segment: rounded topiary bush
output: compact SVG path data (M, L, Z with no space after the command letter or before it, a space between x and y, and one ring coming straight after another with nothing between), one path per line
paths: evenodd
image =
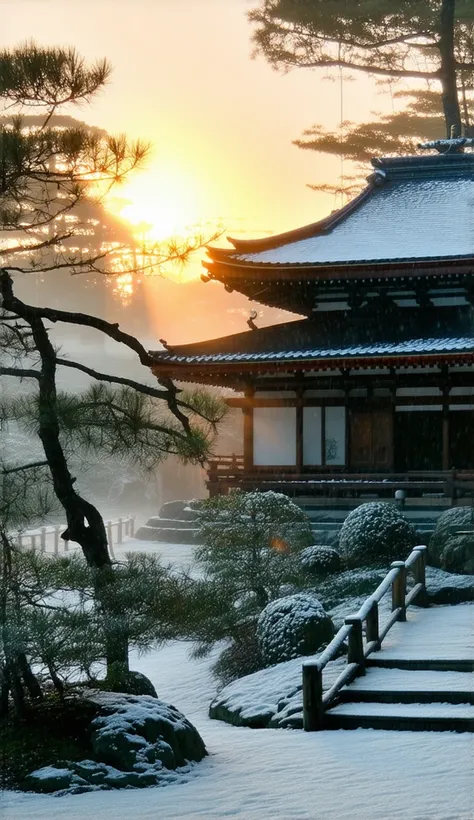
M437 522L429 543L429 559L430 563L449 572L464 574L474 574L474 533L457 531L470 530L474 529L474 512L471 506L463 506L450 508L441 514Z
M299 593L274 600L267 605L260 614L257 625L257 636L262 656L266 664L270 665L287 661L300 656L313 654L326 644L332 639L334 632L333 622L317 598L307 593Z
M392 503L373 502L361 505L352 511L345 520L340 535L340 550L349 568L354 567L371 566L392 561L405 559L416 542L416 532L412 526Z
M300 559L303 569L311 575L321 576L337 572L341 569L341 561L339 553L332 547L325 545L314 545L305 549L301 552Z

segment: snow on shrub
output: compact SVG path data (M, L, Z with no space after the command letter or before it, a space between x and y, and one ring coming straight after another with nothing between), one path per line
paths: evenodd
M257 625L257 636L264 661L269 665L284 662L300 656L313 654L332 639L334 632L334 627L331 619L317 598L307 593L299 593L271 601L260 614Z
M361 505L352 511L345 520L340 535L340 550L346 561L348 567L358 567L405 559L416 542L416 534L414 528L392 503L373 502Z
M474 510L469 506L450 508L441 514L437 521L435 529L429 543L429 549L430 563L449 572L464 574L474 574L474 533L467 532L474 529Z
M341 562L339 554L334 548L326 545L313 545L303 550L300 556L301 563L305 571L312 575L323 575L338 572L341 567Z

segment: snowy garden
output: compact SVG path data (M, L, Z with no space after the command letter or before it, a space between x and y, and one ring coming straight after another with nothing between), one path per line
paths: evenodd
M146 818L159 810L167 817L214 817L339 818L350 806L352 817L383 817L404 818L472 818L471 758L474 749L472 733L404 732L377 730L302 732L302 661L320 654L342 622L377 586L393 556L407 554L417 537L410 524L392 505L373 503L357 507L340 530L337 546L314 546L306 516L287 497L272 493L234 495L197 505L201 544L193 546L125 538L113 551L130 588L128 622L131 672L115 686L115 695L93 680L94 670L101 670L100 642L76 654L73 676L66 660L56 666L69 700L79 697L87 705L88 735L83 759L47 760L13 789L2 791L1 806L7 818L67 816L81 818L87 810L105 818L131 809ZM427 569L427 588L433 604L472 602L474 586L467 564L470 538L453 532L454 520L461 527L470 508L457 508L443 514L432 537L437 566ZM84 565L78 554L59 558L49 549L43 554L28 552L38 577L47 565L60 562L63 587L69 586L65 610L60 605L54 614L63 631L67 610L82 618L82 628L99 629L85 576L78 593L78 565ZM192 618L182 618L181 635L167 641L161 611L161 637L154 635L152 598L168 583L167 575L186 579ZM450 639L448 627L434 623L427 635L434 647ZM330 687L347 661L341 656L326 669L325 687ZM147 600L140 587L139 566L147 568L153 593ZM31 651L40 652L41 625L30 624ZM79 694L78 678L88 678L87 688ZM130 601L140 595L135 613ZM467 607L448 607L453 614ZM406 674L399 687L407 687Z

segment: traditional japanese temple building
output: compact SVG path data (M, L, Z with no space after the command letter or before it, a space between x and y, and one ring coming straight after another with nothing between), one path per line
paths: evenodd
M304 318L258 329L251 320L249 331L194 344L169 346L153 354L156 360L155 374L180 381L228 387L240 394L227 402L243 409L243 451L233 459L218 459L209 466L209 492L226 492L229 487L278 488L293 494L342 494L372 490L392 495L396 487L415 493L453 493L454 477L458 488L474 476L474 156L455 140L437 143L438 154L376 159L366 188L352 202L319 222L275 236L254 240L232 239L233 249L210 248L204 279L213 279L261 304L290 310Z

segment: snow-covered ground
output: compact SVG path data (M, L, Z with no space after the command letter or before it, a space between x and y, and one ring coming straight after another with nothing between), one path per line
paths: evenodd
M120 820L131 817L141 820L236 817L247 820L361 820L474 820L474 735L453 733L393 732L376 730L330 731L309 734L288 730L255 730L234 727L208 718L207 711L216 687L208 669L213 659L191 660L187 643L173 643L142 658L134 658L132 665L153 680L160 698L174 704L196 725L207 745L209 757L192 768L180 784L142 790L90 793L59 798L6 792L0 795L0 819L6 820L84 820L90 816L102 820ZM192 548L179 545L153 545L140 542L140 548L159 550L169 560L190 563Z

